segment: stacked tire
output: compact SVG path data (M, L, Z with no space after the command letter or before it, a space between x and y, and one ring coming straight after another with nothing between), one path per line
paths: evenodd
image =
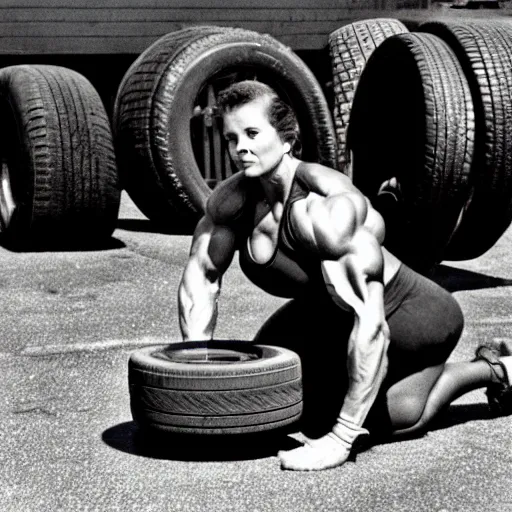
M376 48L388 38L394 35L409 32L404 24L395 19L378 18L358 21L341 27L329 35L329 49L332 65L334 98L333 119L337 140L337 165L339 170L352 177L350 162L347 145L347 135L354 95L362 72L368 60Z
M351 154L350 175L354 182L369 198L385 219L387 231L385 245L416 270L428 274L438 262L447 259L470 259L481 255L493 246L510 224L512 218L511 157L510 124L512 120L512 29L505 22L472 20L452 22L431 22L420 25L416 33L401 32L388 36L373 49L358 75L353 102L348 104L345 92L337 92L337 105L344 105L343 130L336 121L339 148L344 146L343 155ZM349 76L340 67L340 59L333 61L334 76ZM343 27L344 34L357 31L355 27Z
M492 247L508 227L512 219L512 117L512 25L500 22L473 21L469 22L432 22L421 25L420 30L434 34L445 41L457 56L461 64L470 88L475 111L475 151L470 176L470 189L456 228L445 252L445 259L461 260L474 258L483 254Z
M298 421L302 412L302 388L300 358L293 352L284 348L253 344L249 342L234 340L213 340L205 342L189 342L150 347L136 351L130 357L128 375L132 416L142 430L161 433L218 435L223 434L254 434L282 428Z
M20 65L0 69L0 223L3 243L14 248L40 249L101 246L106 243L116 226L120 198L120 194L112 135L109 121L100 98L90 82L77 72L57 66L37 65Z
M303 158L335 167L335 137L330 111L321 87L310 70L296 54L277 40L267 35L241 29L205 26L188 28L165 35L148 48L132 65L121 82L116 99L114 117L114 130L120 176L124 187L139 209L154 222L167 225L168 229L195 223L202 214L212 187L197 160L193 140L202 137L191 129L191 122L195 113L206 109L200 102L209 88L213 96L233 82L255 78L272 86L297 112L303 143ZM215 98L208 106L213 112Z
M349 143L353 157L353 182L381 211L386 221L386 247L412 267L426 273L436 263L441 261L468 194L470 170L473 158L474 114L468 83L454 54L442 40L430 34L416 33L401 35L388 39L376 50L362 74L353 106L349 137ZM397 179L402 201L387 210L378 202L382 184L393 178Z

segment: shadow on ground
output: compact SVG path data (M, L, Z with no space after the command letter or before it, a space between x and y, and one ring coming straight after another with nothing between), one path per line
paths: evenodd
M469 422L476 421L486 421L496 419L491 413L487 403L475 403L469 404L451 405L434 420L428 429L432 431L445 429Z
M117 238L111 237L100 240L96 240L93 236L90 240L84 239L63 238L55 239L42 239L28 240L18 239L14 240L0 233L0 246L9 251L17 253L66 252L84 252L103 251L119 249L126 247L125 243Z
M275 456L279 450L290 450L302 444L288 435L293 429L274 431L264 433L240 435L195 435L167 434L143 431L133 422L125 422L107 429L102 436L103 442L112 448L133 455L155 459L195 462L232 461L253 460ZM451 405L430 425L428 431L443 430L472 421L488 421L494 419L487 405L482 403ZM349 460L355 460L356 455L380 444L387 444L414 440L422 437L426 433L392 438L379 436L378 432L373 431L371 436L361 438ZM294 425L300 428L300 424Z
M184 461L228 461L251 460L275 456L279 450L288 450L296 447L300 444L289 436L290 430L282 430L263 433L240 435L207 435L165 434L157 432L149 432L139 429L135 422L126 422L113 426L105 431L102 436L102 440L110 447L127 453L148 458Z
M395 443L410 442L421 439L430 432L441 430L446 430L452 427L474 421L488 421L494 419L487 404L481 403L476 404L458 405L451 405L435 419L430 423L427 430L420 432L392 437L383 435L374 427L371 431L371 436L363 436L357 439L351 456L352 460L356 460L358 453L362 453L378 445L386 445Z
M466 290L472 290L486 288L492 288L512 285L512 280L503 278L495 277L475 272L443 265L439 265L431 277L431 279L450 292Z
M157 223L147 219L118 219L117 228L120 229L130 231L162 234L179 235L191 235L194 230L194 226L184 221L179 221L167 224Z

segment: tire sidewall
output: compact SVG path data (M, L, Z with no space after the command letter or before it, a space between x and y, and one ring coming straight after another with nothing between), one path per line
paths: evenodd
M300 359L295 352L279 346L259 345L239 340L213 340L209 342L187 342L147 347L131 353L128 368L128 377L132 417L140 427L183 434L241 434L259 432L279 428L297 421L302 413L302 377ZM220 353L212 353L213 359L207 361L204 353L200 352L189 358L184 353L189 349L227 349L224 359ZM233 359L233 351L256 357L252 359L244 357ZM173 357L173 351L179 352Z
M262 345L253 345L247 342L226 342L219 344L224 348L246 352L251 351L259 355L257 359L241 362L217 364L213 363L185 363L158 358L153 354L166 350L172 350L195 349L197 344L189 342L183 342L170 345L147 347L132 353L130 359L131 367L140 371L149 371L154 374L184 377L192 379L196 376L205 377L219 377L223 376L237 378L243 377L250 379L254 375L266 369L270 366L274 369L288 368L294 360L298 361L298 356L291 350L281 347Z
M168 165L166 161L171 154L174 167L194 207L203 212L208 197L211 192L201 173L192 150L190 123L194 106L199 93L208 81L229 68L254 68L262 71L267 79L261 80L273 87L288 100L296 113L303 135L308 134L303 139L303 158L321 162L334 167L334 153L331 161L326 163L319 148L325 143L318 134L311 134L307 128L314 126L313 114L305 109L301 100L308 98L311 90L304 68L290 55L286 52L266 44L262 37L261 42L243 41L226 42L212 47L189 62L173 91L174 99L164 113L163 125L169 127L167 138L168 149L153 142L155 160L159 163L156 168L165 169ZM165 90L174 76L169 76L166 69L154 98L166 97ZM160 133L159 127L153 124L152 134ZM152 116L155 124L156 117Z

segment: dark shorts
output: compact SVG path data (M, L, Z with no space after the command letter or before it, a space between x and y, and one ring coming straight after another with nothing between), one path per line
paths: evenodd
M448 357L455 346L462 332L464 321L460 306L451 294L435 283L402 264L399 270L385 288L384 298L386 315L391 334L389 354L391 358L398 357L400 362L404 362L404 358L415 366L425 367L443 363ZM327 293L302 299L295 299L287 303L271 316L262 327L256 337L258 343L280 343L290 347L315 344L319 349L346 342L353 326L353 315L342 310L334 304Z
M387 382L391 383L427 367L443 364L450 355L461 335L464 321L460 306L451 294L435 283L402 264L397 273L385 287L385 302L386 316L390 330L389 365ZM273 344L285 346L300 353L304 351L303 363L311 359L327 362L335 359L339 367L345 367L343 361L346 357L346 343L353 326L353 315L342 310L334 304L327 294L292 300L283 306L266 321L256 336L255 341L262 344Z
M427 367L444 363L456 345L463 331L464 319L460 306L451 294L435 283L402 264L396 275L387 285L385 291L386 314L391 335L389 354L389 373L399 375L409 374ZM402 364L407 364L407 368L402 368Z
M346 366L347 350L346 344L353 326L353 314L345 312L335 305L328 295L315 294L314 296L289 301L268 319L254 338L257 343L284 346L298 353L301 358L303 380L304 406L303 418L314 429L307 433L314 436L333 423L339 412L348 382ZM386 424L386 391L404 378L428 368L444 364L459 340L463 327L463 315L457 302L450 293L435 283L402 264L398 272L385 288L385 304L386 316L390 330L390 345L388 351L388 371L374 408L381 431L390 430L390 426ZM419 394L426 395L420 389Z

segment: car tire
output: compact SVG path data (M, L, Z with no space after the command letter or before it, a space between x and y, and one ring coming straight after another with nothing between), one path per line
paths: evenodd
M302 411L301 365L298 355L288 349L232 340L214 340L210 341L178 343L164 346L146 347L131 354L129 361L129 385L131 409L134 420L143 429L168 433L191 434L244 434L262 432L280 428L291 424L298 420Z
M468 193L468 178L473 155L473 137L474 131L473 108L469 87L455 55L442 40L430 34L408 33L387 38L374 52L363 71L354 99L349 134L349 147L353 155L353 182L370 200L386 220L386 236L383 244L412 268L428 274L441 259ZM387 181L397 177L398 186L389 195L381 193Z
M470 176L471 190L445 254L446 259L455 260L471 259L480 256L492 247L510 225L512 218L512 140L509 136L512 132L512 27L504 23L469 20L462 22L430 22L419 26L422 31L432 33L446 41L457 55L469 84L474 103L476 124L474 160Z
M337 161L338 169L351 177L351 168L348 164L350 159L347 150L347 133L350 117L352 102L359 79L365 64L375 49L385 40L393 35L409 32L404 24L398 20L382 18L357 21L344 26L331 33L329 37L329 49L332 66L334 98L333 118L337 140Z
M120 194L112 135L109 121L100 98L89 81L77 72L62 67L46 65L18 65L0 69L0 164L0 219L3 241L8 245L34 248L90 246L104 243L111 235L116 225L120 199Z
M268 83L295 109L303 137L303 157L331 166L335 166L335 136L329 109L322 90L313 74L300 58L287 47L270 36L246 30L222 27L192 27L168 34L157 41L138 58L127 72L119 88L114 109L114 129L121 176L125 188L136 204L147 217L159 223L186 222L190 220L193 225L203 213L211 188L197 162L192 139L191 120L199 108L198 99L208 86L216 83L212 95L233 82L257 76L258 80Z

